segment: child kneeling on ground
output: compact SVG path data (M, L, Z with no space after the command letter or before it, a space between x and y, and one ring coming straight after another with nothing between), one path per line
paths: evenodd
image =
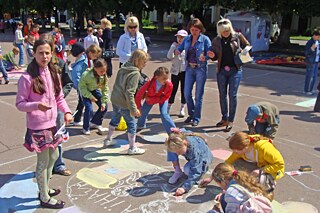
M216 204L217 203L209 213L232 212L258 212L271 213L272 209L270 199L267 194L262 185L258 183L256 178L250 174L244 171L236 170L231 164L225 163L221 163L217 165L212 173L211 179L213 179L224 192L219 194L215 197ZM252 206L249 200L249 198L252 202L253 198L256 205ZM207 182L202 180L201 185L205 186ZM221 206L217 205L221 203Z
M184 165L184 173L189 177L183 184L183 185L176 190L175 195L179 196L187 192L191 189L193 185L198 184L198 182L204 173L205 174L207 172L209 167L213 160L213 156L207 144L205 139L195 133L191 133L183 132L178 128L172 128L171 133L165 143L167 147L168 151L176 153L177 155L181 155L185 157L188 162Z

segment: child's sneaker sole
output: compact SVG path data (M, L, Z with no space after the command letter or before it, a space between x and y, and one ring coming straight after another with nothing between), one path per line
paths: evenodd
M108 140L106 139L103 141L104 143L102 148L107 148L107 147L115 145L116 143L114 139Z

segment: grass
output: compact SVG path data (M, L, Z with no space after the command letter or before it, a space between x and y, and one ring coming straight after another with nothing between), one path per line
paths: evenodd
M310 36L290 36L290 40L301 40L308 41L310 38Z

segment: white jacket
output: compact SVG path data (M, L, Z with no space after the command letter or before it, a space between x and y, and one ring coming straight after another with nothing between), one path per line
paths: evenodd
M125 33L121 35L118 41L116 49L116 53L119 57L119 59L120 63L124 63L128 61L131 56L131 44L130 37L129 33ZM143 34L139 32L138 31L136 37L137 41L138 49L141 49L147 53L148 50L147 47Z
M90 46L93 44L97 44L95 45L99 46L99 42L97 37L93 35L89 35L85 37L84 40L84 46L85 50Z
M185 71L186 67L185 58L185 51L184 49L180 55L175 55L174 52L178 46L179 46L177 42L173 42L167 54L167 58L172 61L171 71L170 69L171 74L176 75L177 75L181 72Z

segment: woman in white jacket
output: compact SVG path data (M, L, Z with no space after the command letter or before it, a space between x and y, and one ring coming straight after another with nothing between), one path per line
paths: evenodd
M116 53L119 57L120 65L121 68L121 65L128 61L131 56L131 53L138 49L142 49L143 51L147 53L147 47L144 36L143 34L139 32L139 22L137 18L133 16L127 18L125 24L124 29L125 33L121 35L118 41L116 49Z

